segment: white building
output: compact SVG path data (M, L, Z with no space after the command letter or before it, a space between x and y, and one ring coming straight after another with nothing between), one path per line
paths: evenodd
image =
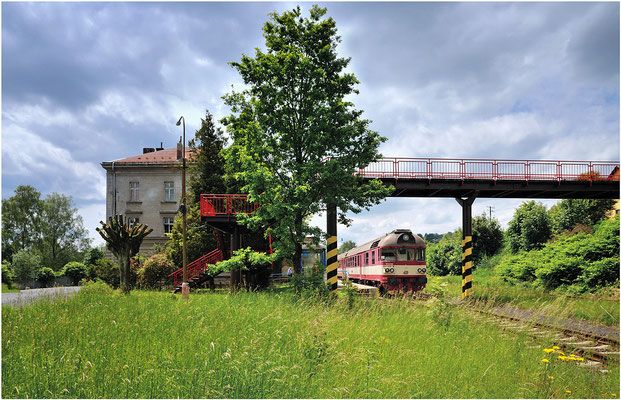
M146 237L141 245L140 252L146 255L152 255L154 243L164 243L169 239L165 234L171 232L174 220L179 208L182 190L181 144L176 148L165 149L161 148L143 148L143 154L109 162L101 162L102 167L107 171L106 188L106 223L110 216L121 214L129 218L130 224L137 223L145 224L154 231ZM191 149L186 146L186 159L191 158ZM188 176L186 174L186 185Z

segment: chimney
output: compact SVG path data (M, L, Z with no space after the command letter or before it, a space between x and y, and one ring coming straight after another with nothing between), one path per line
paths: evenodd
M153 148L143 148L143 154L154 152L156 150Z
M177 160L181 160L182 158L182 149L181 136L180 139L178 143L177 144Z
M155 148L155 151L160 151L164 149L163 146L163 142L161 142L160 145L160 147Z

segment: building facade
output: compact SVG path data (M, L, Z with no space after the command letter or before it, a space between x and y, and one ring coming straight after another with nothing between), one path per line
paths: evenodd
M109 217L120 214L127 217L130 224L145 224L154 231L144 239L139 252L147 256L154 254L153 248L155 244L162 244L169 240L166 234L171 232L175 217L181 204L182 182L182 148L180 144L175 148L166 149L160 148L144 148L141 155L100 163L106 171L106 223ZM186 146L186 160L191 157L191 149Z

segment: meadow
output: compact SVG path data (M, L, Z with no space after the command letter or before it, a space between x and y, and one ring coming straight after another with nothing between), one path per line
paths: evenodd
M2 310L2 398L388 398L613 398L619 395L619 366L611 366L607 374L579 367L575 361L561 361L542 351L553 344L548 338L534 344L525 335L509 334L464 310L441 301L428 305L397 299L368 300L357 297L352 305L342 298L332 302L296 298L286 286L261 293L242 293L231 295L221 292L191 295L189 301L165 292L134 291L128 296L90 286L69 301L43 302L19 309L5 306Z
M609 326L619 326L620 318L619 290L610 288L594 293L572 296L552 291L547 291L524 284L512 285L503 282L501 278L496 275L492 269L481 268L473 271L473 285L472 300L481 303L486 303L485 306L504 305L537 310L542 314L565 318L569 318L586 321ZM461 276L444 276L434 278L430 277L430 282L425 290L429 292L434 290L433 287L445 282L446 291L448 295L456 299L461 297Z

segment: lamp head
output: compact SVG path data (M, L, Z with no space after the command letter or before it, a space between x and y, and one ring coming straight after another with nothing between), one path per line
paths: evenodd
M176 123L176 126L180 126L181 125L181 121L183 118L183 117L182 115Z

